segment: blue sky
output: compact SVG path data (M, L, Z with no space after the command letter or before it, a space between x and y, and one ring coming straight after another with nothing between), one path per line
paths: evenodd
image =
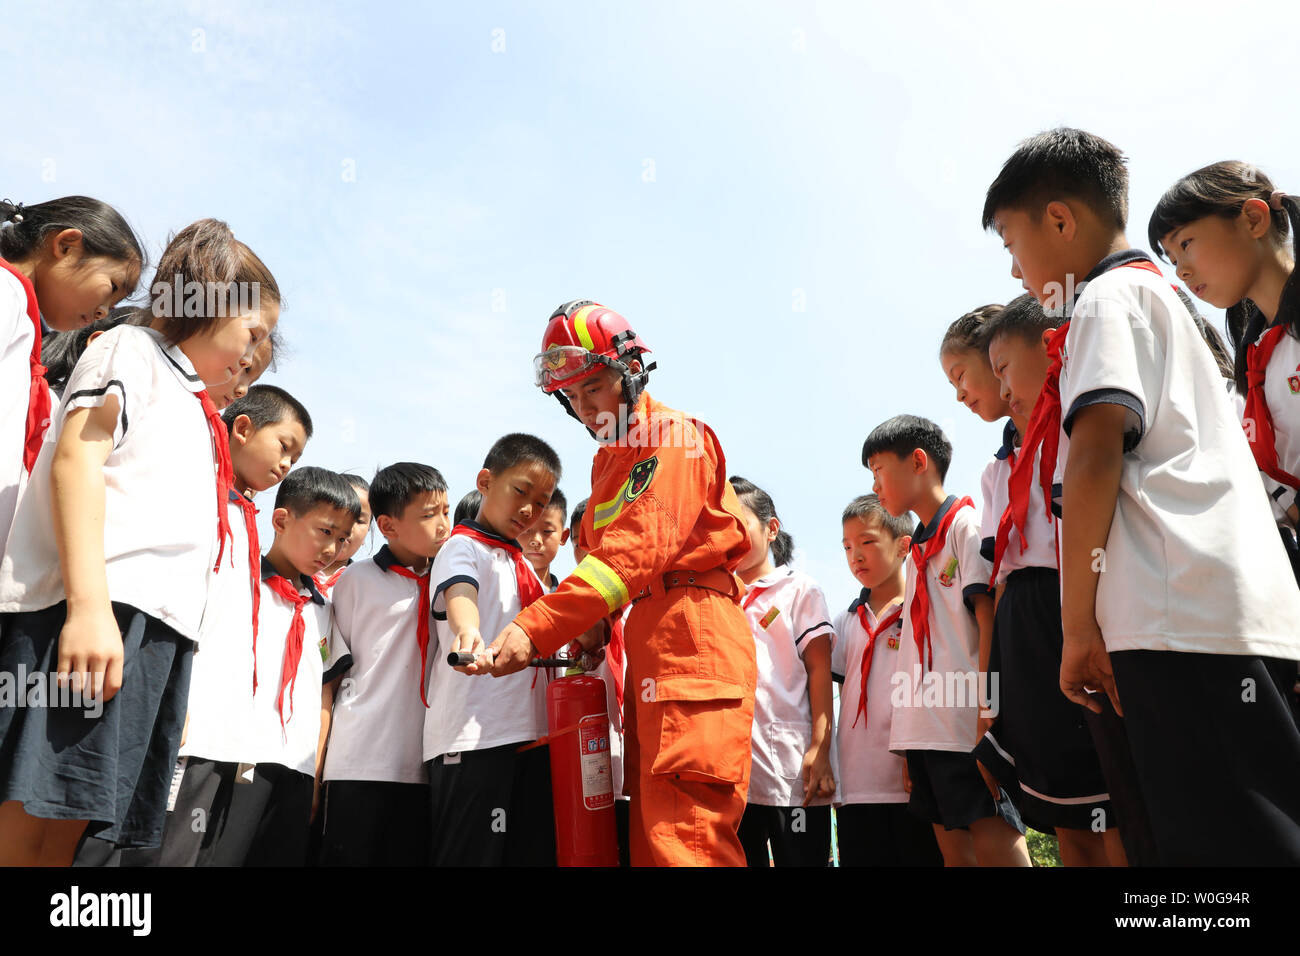
M870 484L858 456L868 430L896 412L936 419L956 445L948 489L978 498L979 474L999 442L999 426L982 423L956 403L936 357L945 326L968 309L1020 293L998 240L978 227L984 190L1018 140L1053 125L1078 125L1110 138L1131 156L1131 241L1145 245L1145 221L1161 192L1193 167L1234 157L1259 164L1282 188L1300 192L1292 59L1276 40L1300 21L1294 4L1090 4L1082 20L1072 7L1045 4L687 3L284 3L124 3L64 1L8 10L0 47L12 84L0 157L0 195L28 203L79 192L112 202L145 237L155 260L168 235L203 215L223 218L274 270L287 299L280 327L291 349L270 381L303 399L317 423L303 462L365 473L398 459L439 466L460 498L496 436L521 429L546 437L563 457L569 500L585 497L594 442L531 384L531 362L550 310L565 299L591 297L623 313L656 352L651 394L712 424L731 469L768 489L799 549L798 562L822 582L834 608L845 606L857 590L841 560L839 511Z

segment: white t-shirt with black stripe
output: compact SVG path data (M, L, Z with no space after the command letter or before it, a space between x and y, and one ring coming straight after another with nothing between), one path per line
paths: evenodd
M504 547L488 547L464 535L452 535L439 551L431 572L431 600L437 642L430 669L428 692L431 706L425 713L423 737L423 760L428 761L445 754L534 741L546 733L545 675L530 667L504 677L470 676L455 670L445 662L456 643L446 616L445 590L458 581L473 584L477 590L479 630L485 644L490 644L522 609L513 559ZM527 572L537 578L530 565Z
M802 571L783 566L750 584L742 605L756 642L757 678L751 745L753 757L747 801L754 804L785 807L802 805L804 793L801 771L803 759L812 741L812 717L808 692L808 676L802 657L812 641L827 637L833 644L835 635L824 595L814 580ZM816 798L809 805L829 804L830 798Z
M207 577L217 555L217 514L216 475L211 434L198 395L206 388L179 347L164 345L162 334L143 327L119 326L105 333L88 347L71 375L14 518L6 551L0 562L0 612L37 611L67 598L50 518L52 512L51 469L53 454L68 413L77 408L102 406L108 393L117 396L120 408L113 435L113 447L103 467L105 486L104 551L109 596L164 622L185 637L198 641L207 594Z
M1120 267L1104 272L1086 284L1075 305L1067 336L1060 384L1063 436L1057 462L1057 483L1065 473L1073 420L1081 408L1100 403L1121 405L1128 410L1119 493L1097 586L1096 616L1108 651L1162 650L1300 659L1300 596L1244 433L1222 379L1191 317L1166 280L1143 269Z

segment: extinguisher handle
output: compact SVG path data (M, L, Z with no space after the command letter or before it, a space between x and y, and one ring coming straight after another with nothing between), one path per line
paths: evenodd
M576 661L566 658L535 658L529 661L529 666L542 668L557 667L567 667L573 665Z
M453 667L462 666L466 666L474 663L476 659L476 655L465 652L450 652L447 657L447 661L448 665Z

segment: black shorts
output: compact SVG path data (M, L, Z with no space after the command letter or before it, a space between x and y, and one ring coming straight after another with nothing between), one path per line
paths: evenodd
M912 788L908 806L910 811L919 818L933 824L939 824L948 830L966 828L975 821L994 816L1001 817L1023 834L1025 830L1017 809L1005 790L1001 788L999 800L995 803L976 764L976 757L970 752L907 750L906 757Z
M998 720L993 728L974 750L977 757L1011 795L1026 825L1050 834L1058 827L1085 830L1104 829L1112 813L1107 786L1084 714L1086 709L1066 698L1060 689L1062 638L1058 571L1047 568L1023 568L1010 573L997 608L989 670L996 678Z
M1296 661L1245 656L1131 649L1109 654L1124 721L1161 865L1231 866L1300 865L1300 733L1290 708L1289 695L1295 683Z
M835 808L836 837L840 867L943 867L943 859L932 825L919 819L909 811L907 803L880 803L876 804L847 804Z
M122 687L112 699L91 708L60 693L57 707L24 700L24 705L0 706L0 801L20 801L29 816L59 820L89 820L86 833L125 847L156 846L160 843L169 788L186 715L193 642L160 621L128 605L115 602L111 606L122 636L124 655ZM66 601L43 610L0 616L0 674L34 676L47 690L56 688L59 636L66 618Z
M738 834L749 867L824 867L830 864L831 836L831 806L785 807L747 804L738 828ZM769 844L772 857L769 862Z
M556 846L549 750L546 745L519 752L520 743L473 751L464 751L456 758L446 754L425 763L430 782L431 866L556 866Z
M378 781L330 780L325 783L323 814L324 818L319 864L323 866L426 866L428 861L430 813L428 784Z

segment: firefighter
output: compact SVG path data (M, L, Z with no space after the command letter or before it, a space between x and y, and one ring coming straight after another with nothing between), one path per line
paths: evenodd
M756 670L754 641L739 603L745 589L733 571L749 548L739 502L728 480L723 452L709 427L655 401L644 389L654 363L645 364L648 347L620 315L591 301L577 300L562 305L550 318L535 365L536 383L582 423L600 444L593 463L591 498L580 528L580 543L588 554L556 590L522 611L469 670L501 676L522 669L533 656L548 655L631 603L624 630L627 665L625 686L626 784L631 801L630 845L632 865L745 865L737 830L747 798Z

